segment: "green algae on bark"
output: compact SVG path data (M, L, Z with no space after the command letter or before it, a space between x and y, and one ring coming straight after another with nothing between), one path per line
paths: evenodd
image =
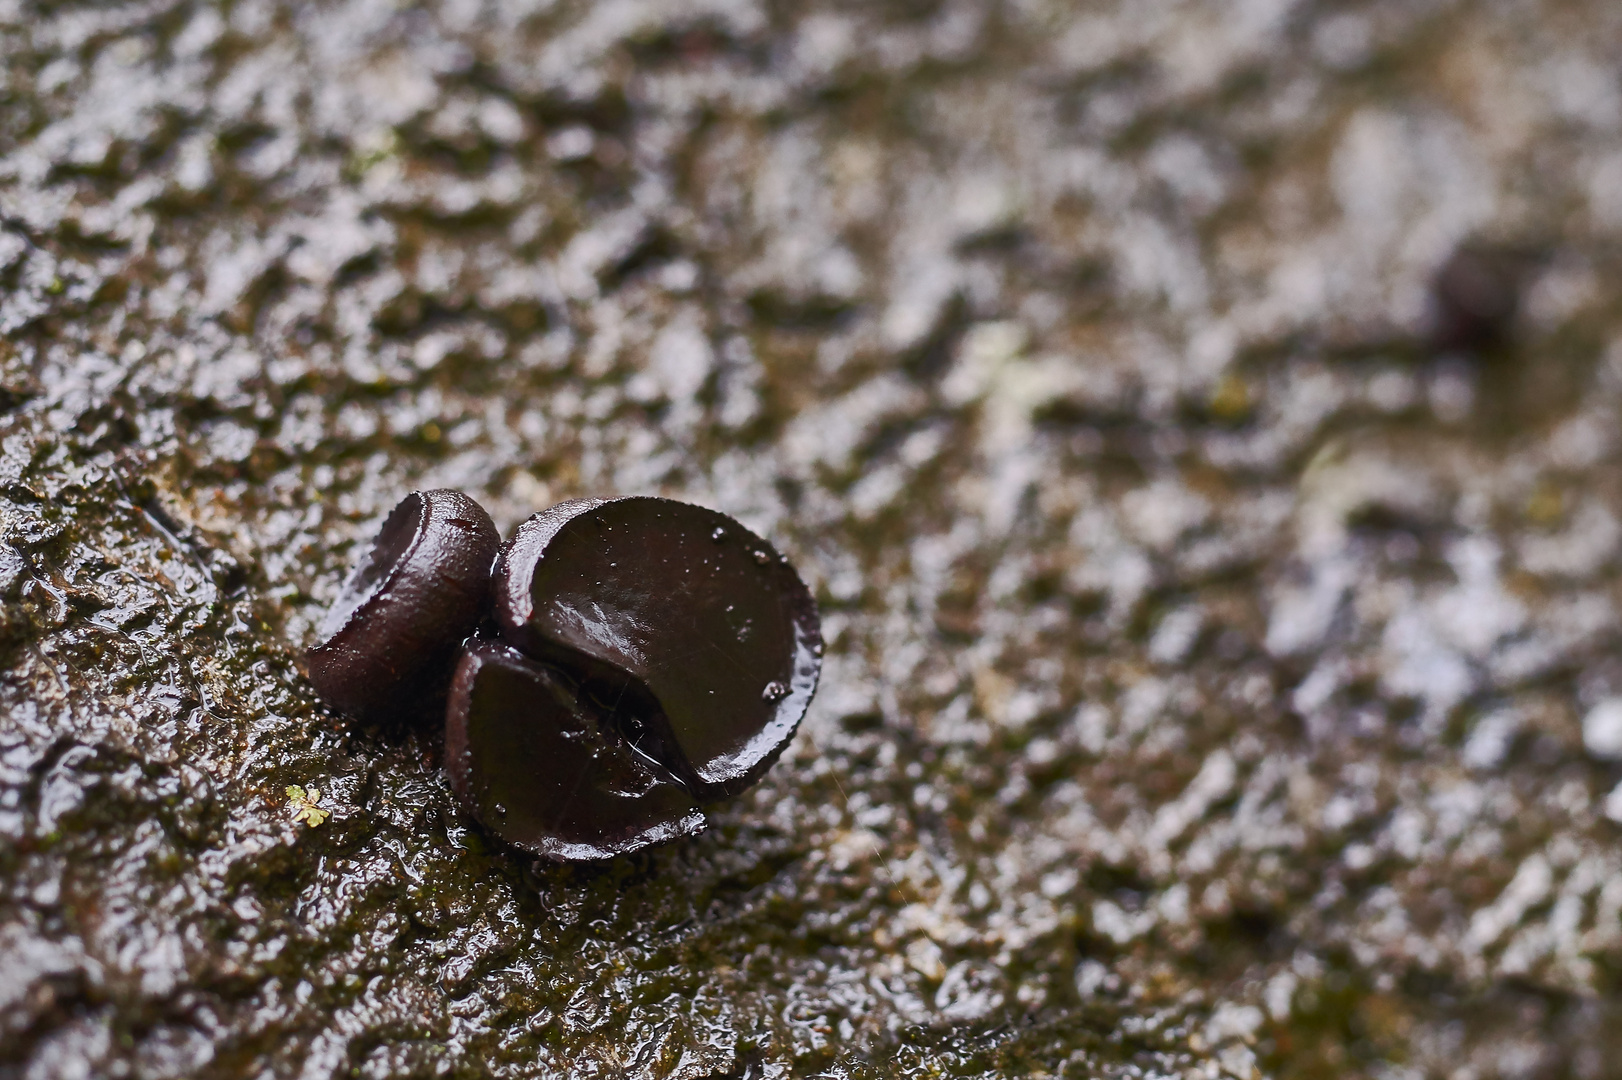
M1614 71L1622 14L1598 0L1526 3L1050 4L155 3L0 8L0 652L0 1074L23 1076L1239 1076L1604 1076L1617 1056L1618 766L1583 742L1622 690L1614 574L1622 533L1616 443L1619 129ZM297 663L355 555L403 491L432 486L474 493L503 530L560 498L648 492L715 505L782 543L817 595L828 643L823 688L788 756L700 837L594 869L538 868L486 845L455 808L434 744L349 725L320 708ZM1540 253L1493 356L1437 355L1425 340L1425 288L1453 252L1475 245ZM288 786L321 791L319 829L288 813Z

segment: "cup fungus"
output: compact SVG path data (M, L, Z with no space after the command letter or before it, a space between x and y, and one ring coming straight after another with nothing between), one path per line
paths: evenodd
M673 777L632 749L614 730L614 714L585 702L566 675L531 660L506 645L477 641L464 648L451 687L446 713L445 756L451 787L466 810L505 840L556 860L598 860L703 830L706 821L692 797Z
M324 640L307 655L309 679L327 702L344 714L369 722L391 723L420 709L422 701L442 691L459 644L475 629L485 610L490 566L500 544L499 534L484 508L460 492L443 489L409 493L386 520L374 545L343 587L319 632Z
M526 520L495 565L494 613L503 638L532 655L584 673L611 695L627 684L650 695L639 743L704 799L734 794L752 784L778 755L808 706L820 665L820 630L812 597L793 570L770 545L721 513L665 498L636 497L566 503Z
M813 597L783 556L731 518L699 506L653 497L570 501L534 515L496 553L493 526L450 555L426 562L412 541L447 496L476 505L452 491L411 494L395 511L328 618L332 639L311 652L311 679L327 700L349 714L371 719L410 695L445 691L445 761L453 789L467 811L495 835L545 858L570 861L603 859L703 830L702 804L738 793L759 779L791 739L815 691L823 652ZM495 625L473 634L486 603ZM446 580L430 588L433 568L442 568ZM453 675L442 659L459 647ZM476 579L471 605L463 584Z
M1469 244L1455 251L1435 272L1430 287L1427 334L1428 343L1435 352L1488 353L1503 346L1509 339L1522 302L1522 291L1535 262L1531 253L1502 246Z

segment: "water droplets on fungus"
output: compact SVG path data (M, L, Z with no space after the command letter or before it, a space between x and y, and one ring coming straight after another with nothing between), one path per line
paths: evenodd
M398 506L327 620L328 640L310 652L311 681L339 711L368 720L388 719L414 701L442 702L447 771L461 806L489 830L523 849L556 860L598 860L701 831L707 823L701 805L735 794L760 779L792 737L816 688L823 645L815 602L786 559L731 518L703 507L652 497L568 501L531 516L499 548L487 515L463 494L438 491L412 494ZM737 530L744 543L716 547Z

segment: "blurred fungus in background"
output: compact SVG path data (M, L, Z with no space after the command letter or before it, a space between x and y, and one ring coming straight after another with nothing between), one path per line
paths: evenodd
M1622 1058L1622 764L1618 760L1622 408L1622 6L1608 0L1073 3L939 0L875 3L154 0L0 6L0 1077L1093 1077L1606 1080ZM434 737L335 717L300 668L347 576L406 491L464 490L505 537L534 512L572 498L658 495L723 511L791 559L822 611L823 678L797 735L756 786L707 810L707 831L588 867L544 867L483 831L458 802Z

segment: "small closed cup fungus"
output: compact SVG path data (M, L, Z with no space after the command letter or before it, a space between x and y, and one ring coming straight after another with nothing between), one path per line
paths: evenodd
M423 702L442 694L459 645L476 627L486 607L490 567L501 540L485 509L464 494L449 490L430 490L408 494L388 516L375 543L346 582L321 629L322 641L306 655L310 680L328 703L352 718L375 723L394 723L422 709Z

